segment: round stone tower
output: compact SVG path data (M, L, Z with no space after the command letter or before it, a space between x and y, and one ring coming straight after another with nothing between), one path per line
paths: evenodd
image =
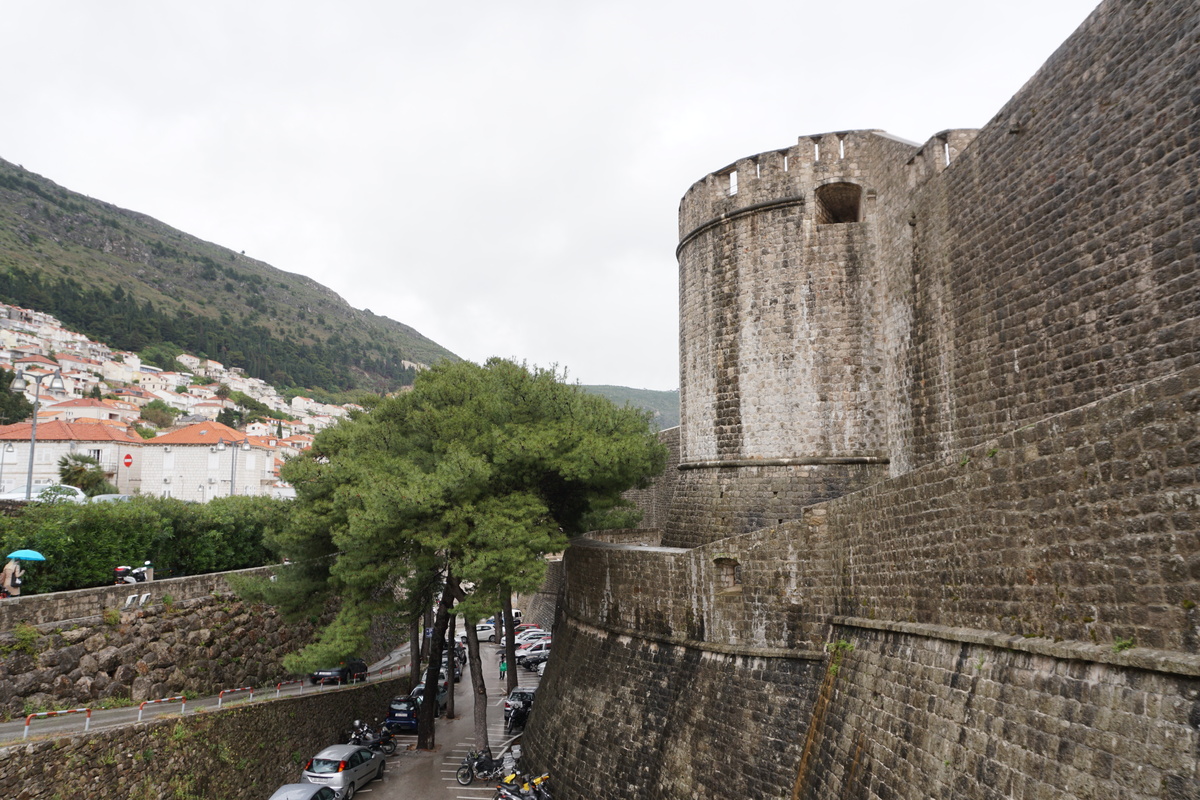
M743 159L696 182L681 201L679 246L681 405L680 474L664 535L664 545L692 546L794 519L804 506L836 497L880 479L887 473L886 434L881 400L883 351L873 313L877 303L877 171L909 159L917 146L873 130L802 137L795 146Z

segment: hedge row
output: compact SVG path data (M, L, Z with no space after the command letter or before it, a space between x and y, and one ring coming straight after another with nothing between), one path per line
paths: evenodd
M262 497L232 496L198 504L167 498L135 498L128 502L84 504L64 503L34 503L25 507L18 517L0 517L0 555L25 548L43 553L47 561L26 563L22 593L39 593L85 588L112 583L114 566L123 565L137 566L149 559L154 565L157 579L260 566L272 561L263 545L263 531L285 524L289 502Z

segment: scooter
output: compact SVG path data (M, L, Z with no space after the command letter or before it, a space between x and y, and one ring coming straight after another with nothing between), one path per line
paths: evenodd
M145 561L143 566L137 568L133 568L128 566L119 566L114 569L115 585L134 584L141 582L145 582L149 580L148 571L152 566L151 561Z
M514 704L506 724L506 733L510 734L517 728L524 728L531 709L529 704L519 702Z
M369 725L359 720L355 720L349 740L349 744L361 745L388 755L394 754L396 750L396 745L391 731L386 726L382 726L378 734L373 733Z

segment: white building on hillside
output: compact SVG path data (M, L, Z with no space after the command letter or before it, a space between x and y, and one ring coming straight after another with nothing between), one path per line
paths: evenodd
M110 424L97 420L84 420L72 423L57 421L39 422L34 456L33 483L35 493L41 487L60 482L59 460L70 453L78 453L96 458L109 480L124 494L137 490L143 440L120 424ZM0 427L0 493L25 489L28 478L31 423L24 422Z
M230 495L269 495L274 482L274 450L257 446L244 433L216 422L206 422L189 426L146 441L143 448L143 457L141 491L146 494L199 502Z

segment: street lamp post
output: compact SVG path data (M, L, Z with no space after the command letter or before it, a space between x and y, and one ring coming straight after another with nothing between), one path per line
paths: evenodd
M3 448L0 448L0 492L3 492L3 473L6 455L13 453L15 450L13 443L6 443Z
M248 438L240 442L236 441L229 442L228 445L232 452L231 465L230 491L229 496L236 494L236 471L238 451L249 451L251 448ZM225 450L228 446L222 437L213 449L214 452Z
M44 373L34 375L23 371L17 375L10 384L10 389L15 392L24 392L28 386L29 380L34 381L34 398L29 460L25 501L30 501L32 494L32 488L37 425L40 406L40 389L43 380L52 374ZM50 384L51 391L62 391L65 387L60 370L54 370Z

